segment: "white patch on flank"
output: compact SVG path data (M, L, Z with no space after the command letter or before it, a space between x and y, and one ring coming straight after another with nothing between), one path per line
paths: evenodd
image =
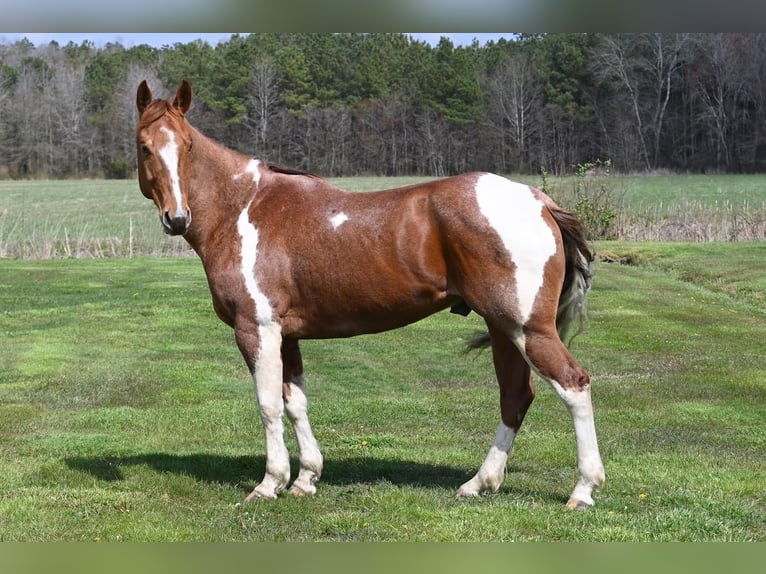
M172 192L176 203L176 210L175 217L184 217L185 215L182 205L183 202L180 187L180 180L178 170L179 159L178 152L178 147L175 142L174 133L169 129L163 126L161 129L169 138L167 143L159 150L159 154L169 172Z
M544 267L548 260L556 251L555 237L542 216L544 205L533 194L529 186L513 182L493 174L485 174L480 177L476 185L476 197L480 210L498 234L516 267L516 295L522 324L526 323L532 311L537 294L544 281Z
M256 159L251 159L246 166L243 172L234 175L232 179L237 180L246 175L250 175L257 186L260 179L260 172L259 167L260 161Z
M346 221L350 218L344 213L342 212L337 214L330 218L330 221L334 229L336 229Z
M264 293L260 290L255 277L255 267L257 258L258 236L258 231L249 218L249 211L250 203L241 212L237 222L237 228L241 238L241 272L248 292L255 305L256 319L259 325L264 325L271 322L273 317L270 303Z

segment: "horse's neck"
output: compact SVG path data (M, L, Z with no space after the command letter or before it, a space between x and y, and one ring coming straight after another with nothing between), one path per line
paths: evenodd
M194 165L188 201L192 214L192 226L185 238L204 260L208 254L207 249L214 241L216 233L226 233L227 223L235 225L238 215L247 205L255 192L255 182L251 179L234 177L250 159L222 146L196 132L194 136Z

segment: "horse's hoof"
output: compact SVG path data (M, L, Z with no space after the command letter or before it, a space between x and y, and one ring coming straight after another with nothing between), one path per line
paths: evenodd
M593 506L593 505L585 501L574 498L570 498L566 505L567 508L573 510L580 510L587 509Z
M459 499L464 498L470 498L477 497L481 494L474 490L461 487L455 494L455 498Z
M307 496L311 496L316 494L316 488L312 485L308 489L294 483L288 491L288 495L299 497Z
M246 502L251 502L257 500L273 500L277 499L277 494L274 492L265 492L254 489L245 499Z

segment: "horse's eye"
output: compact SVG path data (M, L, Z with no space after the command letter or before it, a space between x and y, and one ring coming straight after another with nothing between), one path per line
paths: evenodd
M141 149L142 153L145 157L147 157L151 155L151 150L146 145L142 145Z

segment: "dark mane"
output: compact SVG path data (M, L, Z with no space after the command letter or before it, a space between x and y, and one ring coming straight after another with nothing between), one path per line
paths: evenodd
M271 172L278 173L288 175L300 175L315 178L320 177L315 174L307 171L278 164L269 162L266 162L266 166Z

